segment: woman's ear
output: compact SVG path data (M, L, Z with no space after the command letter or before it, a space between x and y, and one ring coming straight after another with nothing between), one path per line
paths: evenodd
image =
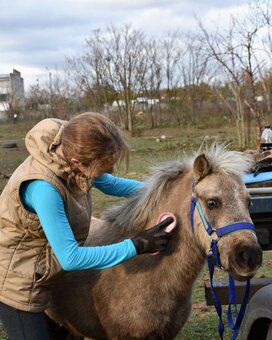
M80 165L80 163L77 159L73 158L71 158L71 163L76 166Z

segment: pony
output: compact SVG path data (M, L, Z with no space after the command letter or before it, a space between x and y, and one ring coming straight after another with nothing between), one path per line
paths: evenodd
M197 199L207 220L212 228L217 229L230 223L236 223L240 221L252 223L249 212L250 197L242 180L242 175L251 168L252 162L246 154L229 150L227 146L215 144L190 156L185 156L178 160L174 160L155 168L154 173L146 182L143 188L132 197L105 212L99 223L91 224L89 236L85 244L93 246L114 243L133 236L141 230L150 228L158 222L158 216L167 211L176 217L176 227L166 250L155 255L141 255L117 266L99 271L93 270L67 272L52 285L52 305L46 312L57 324L66 327L73 335L97 339L173 339L181 330L190 314L193 285L205 262L206 253L210 248L211 239L214 235L208 236L199 214L195 211L192 217L194 224L192 229L190 218L190 209L192 193ZM222 267L237 280L246 280L253 277L262 263L262 252L254 232L245 229L224 235L217 243Z

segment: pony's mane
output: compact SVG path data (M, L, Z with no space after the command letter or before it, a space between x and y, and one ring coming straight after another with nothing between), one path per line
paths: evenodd
M234 151L229 151L227 144L214 144L210 146L202 147L190 156L184 156L179 160L169 161L164 165L153 168L154 174L147 180L142 188L131 198L125 201L120 205L110 209L104 214L103 219L112 225L117 224L118 228L122 228L127 231L129 229L134 231L144 226L146 223L150 214L159 203L163 194L166 195L172 184L193 168L194 161L197 156L204 153L211 163L212 172L221 172L230 175L234 175L240 177L252 167L253 161L245 153Z

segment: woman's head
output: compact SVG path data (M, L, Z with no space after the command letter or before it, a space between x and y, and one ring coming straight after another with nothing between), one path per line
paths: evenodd
M86 176L93 178L101 175L106 172L112 172L114 164L120 160L125 155L128 150L127 144L125 142L118 127L109 119L103 115L98 113L83 113L71 119L64 128L62 138L62 151L68 162L73 168L77 169Z

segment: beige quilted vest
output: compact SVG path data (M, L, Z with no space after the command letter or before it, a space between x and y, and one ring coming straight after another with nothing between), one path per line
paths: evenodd
M86 189L86 182L74 185L72 189L67 185L67 179L72 170L55 150L61 142L62 127L68 122L55 119L45 119L36 125L26 136L26 145L30 155L15 171L8 182L0 197L0 301L17 309L34 312L43 310L48 307L50 300L50 294L47 283L62 271L48 243L39 221L35 214L27 212L22 205L19 195L19 189L22 182L31 179L42 179L51 183L59 192L64 200L67 216L75 237L79 244L83 244L88 234L91 216L91 199L90 190Z

